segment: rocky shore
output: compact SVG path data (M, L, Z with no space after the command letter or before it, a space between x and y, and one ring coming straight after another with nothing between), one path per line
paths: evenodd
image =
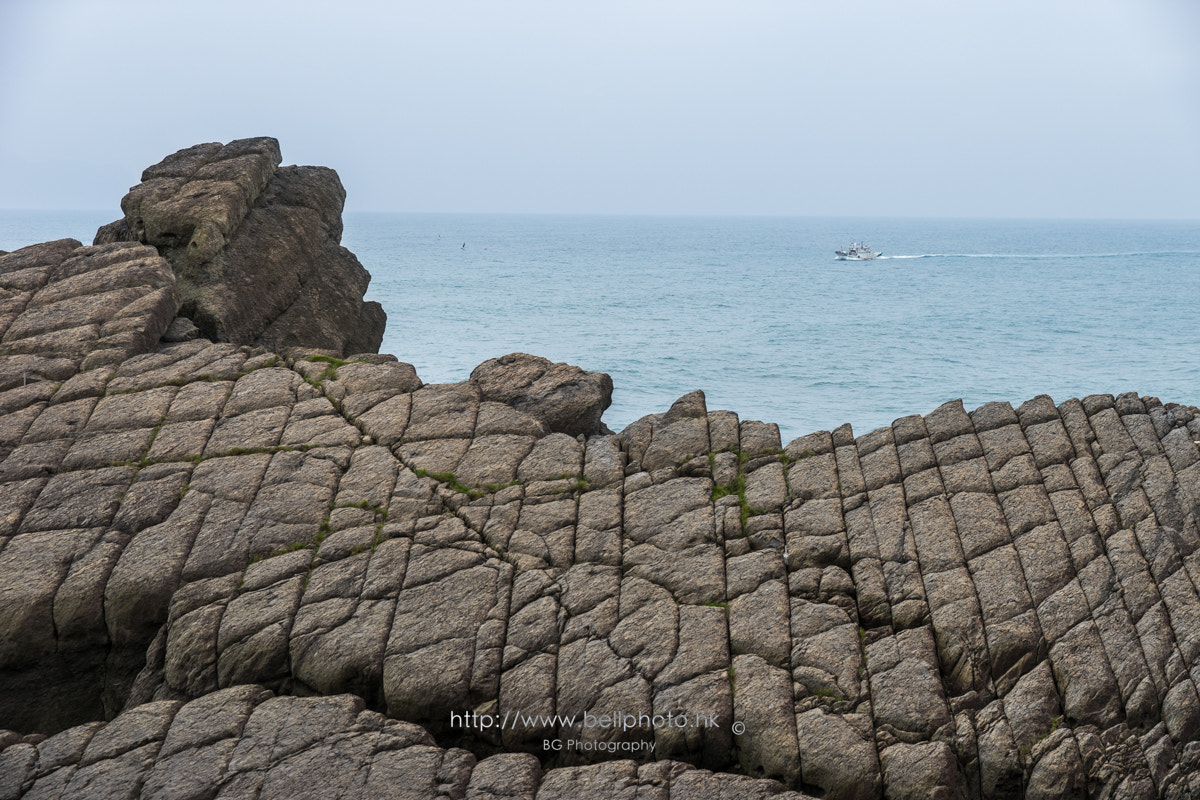
M424 385L411 365L378 353L385 315L363 297L370 276L340 242L343 189L332 169L282 166L277 141L257 139L190 147L147 169L93 245L62 239L0 256L0 798L569 798L1200 798L1200 410L1133 394L964 408L959 401L857 437L849 426L782 443L776 426L709 409L699 391L613 435L601 421L614 387L608 376L518 353L486 361L462 384Z

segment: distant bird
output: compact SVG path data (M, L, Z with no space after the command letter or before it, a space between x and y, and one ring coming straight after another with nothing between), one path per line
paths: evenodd
M465 241L462 246L462 249L465 249Z

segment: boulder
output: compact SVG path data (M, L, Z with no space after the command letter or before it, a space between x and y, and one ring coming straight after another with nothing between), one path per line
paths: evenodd
M102 226L98 229L93 241L93 245L110 244L120 242L127 242L134 241L134 237L128 226L125 219L122 218Z
M547 359L522 353L515 353L483 362L472 371L469 382L480 391L483 400L504 403L541 421L552 431L576 435L610 434L600 417L611 403L613 384L609 374L588 372L576 366L552 362Z
M199 330L191 321L185 317L176 317L170 324L164 332L160 340L165 343L175 343L189 341L199 336Z
M336 172L325 167L282 166L278 141L264 137L199 145L179 151L148 169L121 202L124 218L99 229L95 242L135 241L155 246L175 269L181 314L192 320L206 339L280 349L291 347L315 348L340 353L378 352L387 315L378 303L362 301L371 276L350 251L340 245L345 192Z

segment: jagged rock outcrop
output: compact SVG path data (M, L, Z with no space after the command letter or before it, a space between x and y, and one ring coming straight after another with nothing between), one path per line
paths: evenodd
M1188 798L1200 795L1200 409L1129 394L988 404L969 412L957 401L857 437L848 425L782 444L777 427L708 408L700 391L611 435L599 418L612 392L609 377L519 354L484 362L466 383L425 385L411 365L380 355L338 360L322 348L274 350L200 338L178 323L172 269L150 246L124 241L89 247L63 239L0 256L0 730L0 797L587 797L1060 798Z
M177 152L144 171L141 182L121 200L125 218L99 229L96 243L130 240L154 246L174 267L180 299L180 313L194 322L207 339L272 348L307 347L340 353L377 353L387 318L378 302L362 300L371 277L351 252L340 246L345 192L335 171L324 167L282 166L278 141L266 137L197 145Z

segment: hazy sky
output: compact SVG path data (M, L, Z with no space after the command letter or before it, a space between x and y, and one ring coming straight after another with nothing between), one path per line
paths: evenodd
M335 167L349 191L347 210L594 213L1200 218L1200 4L1190 0L1066 0L817 2L570 2L303 2L173 3L0 0L0 208L113 208L144 167L191 143L264 135L280 138L285 162Z

